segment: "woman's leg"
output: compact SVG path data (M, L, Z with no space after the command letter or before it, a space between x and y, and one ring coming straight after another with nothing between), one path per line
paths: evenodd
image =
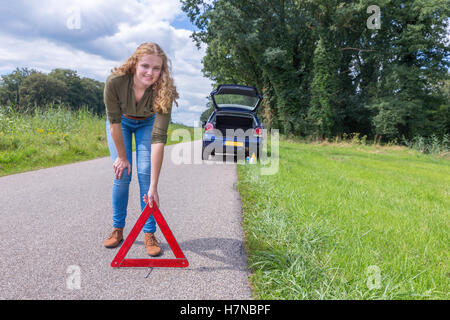
M140 190L140 196L141 210L144 210L146 204L143 200L143 196L147 194L150 186L151 168L151 137L155 116L153 116L145 120L140 123L138 128L135 131L136 151L137 173ZM143 228L144 233L154 233L156 230L156 223L152 214L147 221Z
M114 177L112 192L113 223L113 228L124 228L127 210L129 191L129 187L131 180L132 174L128 175L128 169L124 169L121 179L117 179ZM124 119L123 118L121 123L123 140L127 158L132 168L132 132ZM114 162L118 156L114 142L111 136L109 121L107 119L106 129L108 144L112 160Z

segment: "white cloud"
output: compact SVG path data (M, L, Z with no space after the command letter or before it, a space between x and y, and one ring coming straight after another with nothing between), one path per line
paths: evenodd
M199 106L198 105L189 107L188 108L189 111L198 112L202 112L204 110L204 106Z
M73 49L68 46L58 45L46 39L24 40L14 38L0 33L0 65L2 70L9 69L13 69L16 67L26 67L36 69L45 72L49 72L53 69L58 68L66 68L76 70L81 76L93 78L102 81L107 77L111 68L115 63L100 56L88 53L77 49Z
M93 78L100 81L104 81L112 68L118 66L127 59L141 42L156 42L162 47L172 62L173 75L180 95L179 108L174 108L172 118L175 122L193 125L193 121L198 120L202 111L206 109L207 96L211 90L211 81L203 77L201 60L205 53L203 49L199 51L191 40L189 30L173 28L170 23L184 17L179 0L168 0L164 1L154 0L127 1L119 0L70 0L66 1L48 0L34 1L19 0L12 2L8 2L8 6L0 5L0 69L1 75L10 72L17 67L28 67L48 72L56 68L68 68L77 71L80 76ZM73 18L74 8L78 8L80 13L80 29L68 29L67 24L68 19Z

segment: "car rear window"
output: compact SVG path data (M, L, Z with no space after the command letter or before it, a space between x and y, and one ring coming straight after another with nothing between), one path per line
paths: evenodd
M256 106L258 102L258 97L253 97L236 94L217 94L219 95L215 95L214 100L215 98L216 104L220 107L231 107L235 106L244 107L250 110L254 109Z

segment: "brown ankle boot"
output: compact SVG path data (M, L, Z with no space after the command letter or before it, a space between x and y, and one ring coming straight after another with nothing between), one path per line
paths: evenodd
M114 228L114 229L108 238L105 240L104 245L105 247L110 248L114 248L118 246L121 242L123 239L123 228Z
M145 244L148 255L153 256L157 256L161 254L161 248L153 233L144 233L145 235Z

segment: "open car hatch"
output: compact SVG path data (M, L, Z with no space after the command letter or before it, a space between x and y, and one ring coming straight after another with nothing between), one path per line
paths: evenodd
M211 92L211 98L214 105L217 110L230 110L230 111L238 109L252 112L256 111L260 104L263 98L254 87L241 85L236 85L225 84L217 86L217 89Z

